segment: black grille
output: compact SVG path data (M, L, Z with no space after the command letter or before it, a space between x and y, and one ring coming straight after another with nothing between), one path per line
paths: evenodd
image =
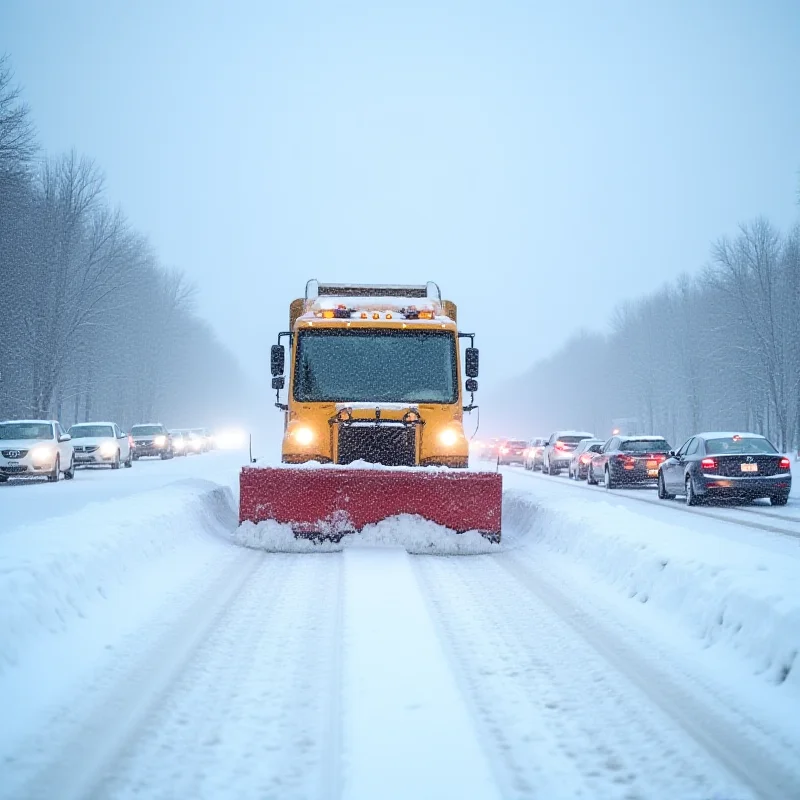
M5 458L12 459L24 458L29 451L25 450L7 449L9 450L3 450L2 454Z
M760 477L776 475L779 471L780 457L766 456L726 456L724 457L716 457L718 461L717 473L721 476L728 477ZM742 472L741 464L758 464L757 472Z
M414 466L416 453L415 430L413 426L385 424L377 425L369 424L365 425L343 425L339 426L338 447L338 463L345 464L358 460L390 466Z
M89 445L85 446L75 446L74 449L75 452L84 453L93 453L98 449L98 445Z

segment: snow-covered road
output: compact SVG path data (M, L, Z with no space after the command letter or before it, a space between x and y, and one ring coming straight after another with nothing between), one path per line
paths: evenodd
M493 555L411 556L401 547L355 547L332 553L272 553L235 546L235 482L241 454L216 454L78 478L72 484L0 487L0 702L6 723L0 732L4 798L548 798L800 798L800 676L793 662L800 645L800 540L721 519L685 514L607 492L583 492L568 483L507 469L504 542Z

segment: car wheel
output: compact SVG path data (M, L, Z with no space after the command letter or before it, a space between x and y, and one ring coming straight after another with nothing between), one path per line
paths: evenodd
M543 475L545 475L549 474L549 468L546 464L547 460L543 459L541 467L541 471Z
M61 474L60 465L60 458L57 454L54 470L51 474L47 476L48 482L58 482L60 478Z
M115 458L111 465L111 469L118 470L120 467L120 454L119 449L116 454Z
M664 479L662 472L659 472L658 479L658 485L657 490L658 498L664 500L669 500L674 499L674 495L667 492Z
M612 478L611 471L607 465L604 472L604 485L607 490L613 490L617 488L617 482Z
M685 484L685 501L687 506L695 506L699 504L699 499L695 493L691 476L687 476Z
M776 506L784 506L788 504L789 494L782 494L769 497L771 505Z
M7 482L8 478L8 477L4 475L0 475L0 483L4 483Z
M69 469L64 472L64 478L68 480L72 480L75 476L75 468L76 470L74 459L74 455L71 460Z
M129 452L129 456L128 457L124 463L125 468L131 468L132 464L133 456L131 452Z
M591 465L590 465L587 472L587 484L592 485L598 485L594 475Z

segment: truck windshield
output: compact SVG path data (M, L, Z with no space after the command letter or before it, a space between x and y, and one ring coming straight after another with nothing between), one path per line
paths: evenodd
M454 403L458 400L456 373L456 339L451 332L412 330L335 330L303 330L299 334L294 382L294 399L300 402L351 402Z

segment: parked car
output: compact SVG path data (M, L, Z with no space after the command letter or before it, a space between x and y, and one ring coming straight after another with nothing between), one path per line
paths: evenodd
M112 422L97 422L95 423L79 423L70 427L69 434L72 438L76 466L105 465L118 470L122 463L127 468L132 467L133 451L128 434L121 430L117 424Z
M528 470L534 470L541 469L544 448L548 440L543 437L539 437L529 440L524 459L524 468Z
M500 465L523 464L524 460L525 450L528 443L524 440L517 440L513 439L507 441L500 446L498 462Z
M677 495L684 495L687 506L693 506L707 498L715 497L748 500L768 497L773 505L786 506L791 489L791 466L789 458L781 454L765 437L754 433L715 432L697 434L685 442L678 451L670 453L668 458L661 464L658 474L658 496L662 499L670 499Z
M572 431L557 431L552 434L544 448L542 459L542 472L545 474L558 475L562 469L568 468L573 452L581 441L588 439L595 439L594 434L588 432Z
M651 484L654 488L657 482L659 466L666 460L670 451L670 444L661 436L613 436L602 447L599 453L592 457L587 474L587 482L593 485L602 481L607 489L615 489L621 486Z
M28 478L39 477L46 477L49 482L57 482L62 475L67 479L73 479L75 465L72 442L69 434L65 433L60 424L53 420L21 420L0 422L0 484L12 477Z
M172 438L168 430L161 423L146 423L132 426L131 431L134 441L134 448L133 459L137 460L143 457L159 457L163 460L174 458L174 452Z
M584 439L578 443L577 447L572 453L568 469L568 476L577 481L585 480L588 474L588 470L594 454L599 453L604 443L599 439Z

